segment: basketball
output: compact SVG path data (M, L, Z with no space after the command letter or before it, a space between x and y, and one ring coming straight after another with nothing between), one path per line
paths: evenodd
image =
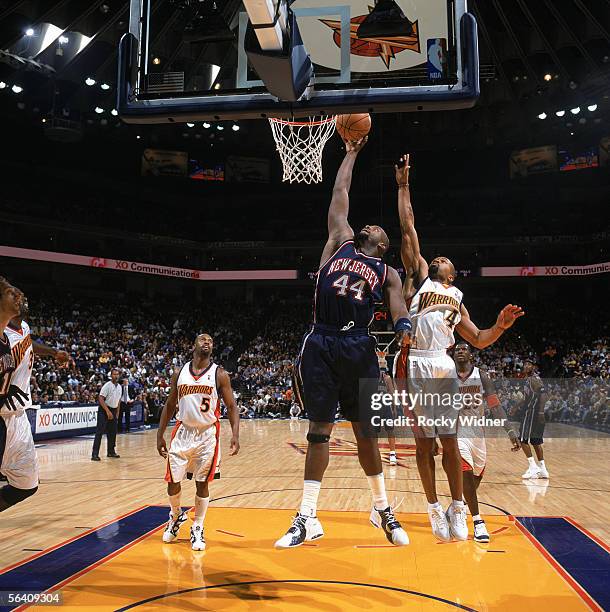
M359 114L353 114L339 115L336 120L336 128L340 136L346 141L358 141L368 134L371 128L371 119L369 113L363 113Z

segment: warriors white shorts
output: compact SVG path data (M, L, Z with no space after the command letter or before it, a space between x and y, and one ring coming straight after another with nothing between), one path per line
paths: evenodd
M177 422L173 430L170 444L168 449L167 468L165 478L167 482L177 483L182 481L187 475L200 482L210 481L219 477L220 451L219 436L220 426L219 422L203 430L187 426L181 422Z
M412 403L413 414L417 421L416 435L423 435L428 437L456 435L459 411L454 408L453 397L457 395L459 391L456 369L453 359L444 351L427 351L414 349L409 351L407 377L408 389Z
M17 489L32 489L37 487L39 483L39 467L30 424L26 413L22 412L14 415L0 415L0 472L8 479L8 483Z
M484 438L458 438L458 444L459 450L462 460L462 471L467 471L472 470L475 476L482 476L486 465L486 442Z

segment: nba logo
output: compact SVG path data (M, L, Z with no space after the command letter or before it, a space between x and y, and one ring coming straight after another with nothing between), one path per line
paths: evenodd
M446 39L442 38L436 38L427 40L427 53L428 61L427 65L428 69L428 79L435 81L441 80L446 78L447 57L447 46Z
M520 276L534 276L536 272L535 267L529 266L525 266L521 268L520 272Z

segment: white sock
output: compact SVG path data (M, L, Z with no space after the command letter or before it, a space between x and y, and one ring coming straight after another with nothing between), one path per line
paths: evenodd
M442 505L437 500L437 502L430 504L432 503L428 503L428 510L436 509L441 510L442 510Z
M378 510L383 510L389 507L385 486L383 473L367 477L371 490L374 506Z
M317 506L317 502L321 486L321 481L305 480L304 483L302 500L299 512L303 515L312 517L316 517Z
M543 469L546 469L545 462L544 460L540 460L539 462L539 466Z
M464 507L464 505L465 505L463 500L452 500L452 505L455 507Z
M195 510L193 522L193 525L203 527L203 524L208 507L210 499L209 495L205 498L195 495Z
M482 520L482 519L480 515L481 514L477 514L472 516L473 522L475 521Z
M536 462L533 456L528 458L529 466L531 468L536 468L537 466Z
M171 509L172 518L176 519L182 511L180 502L181 492L176 493L178 494L168 496Z
M390 451L389 454L392 455L396 455L396 451Z

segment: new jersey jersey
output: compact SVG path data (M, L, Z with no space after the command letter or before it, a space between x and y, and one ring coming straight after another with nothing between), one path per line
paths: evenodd
M479 437L484 436L484 429L480 426L470 425L465 417L483 417L485 413L484 410L484 391L481 379L480 372L478 367L473 367L469 376L463 378L458 374L458 378L459 390L463 406L460 412L460 427L458 431L458 436Z
M463 297L463 293L453 285L446 285L440 282L426 278L410 302L409 311L413 326L411 347L414 349L435 351L440 350L446 350L454 344L454 329L461 319L460 309Z
M367 328L373 319L375 303L383 301L383 288L387 273L387 267L380 258L367 256L357 251L353 239L343 243L323 265L318 272L314 300L314 324L327 325L337 329Z
M213 362L205 370L196 376L192 369L192 362L189 362L182 367L177 382L178 406L177 419L187 426L204 429L216 423L220 416L220 401L217 386L217 371L219 366Z
M17 407L16 411L11 409L4 403L0 403L0 414L13 414L21 412L32 405L30 383L33 365L34 357L33 349L29 326L26 322L22 321L20 328L16 330L10 327L6 327L4 332L9 341L11 354L14 364L14 370L10 377L10 385L14 385L21 389L27 396L27 398L22 398L24 405L22 406L19 400L14 402Z
M12 375L15 369L15 361L12 354L9 339L4 332L0 338L0 409L10 386Z
M523 404L526 415L528 413L537 414L539 409L539 403L542 395L545 391L544 387L541 384L539 390L533 390L531 378L526 381L524 388L524 400Z

